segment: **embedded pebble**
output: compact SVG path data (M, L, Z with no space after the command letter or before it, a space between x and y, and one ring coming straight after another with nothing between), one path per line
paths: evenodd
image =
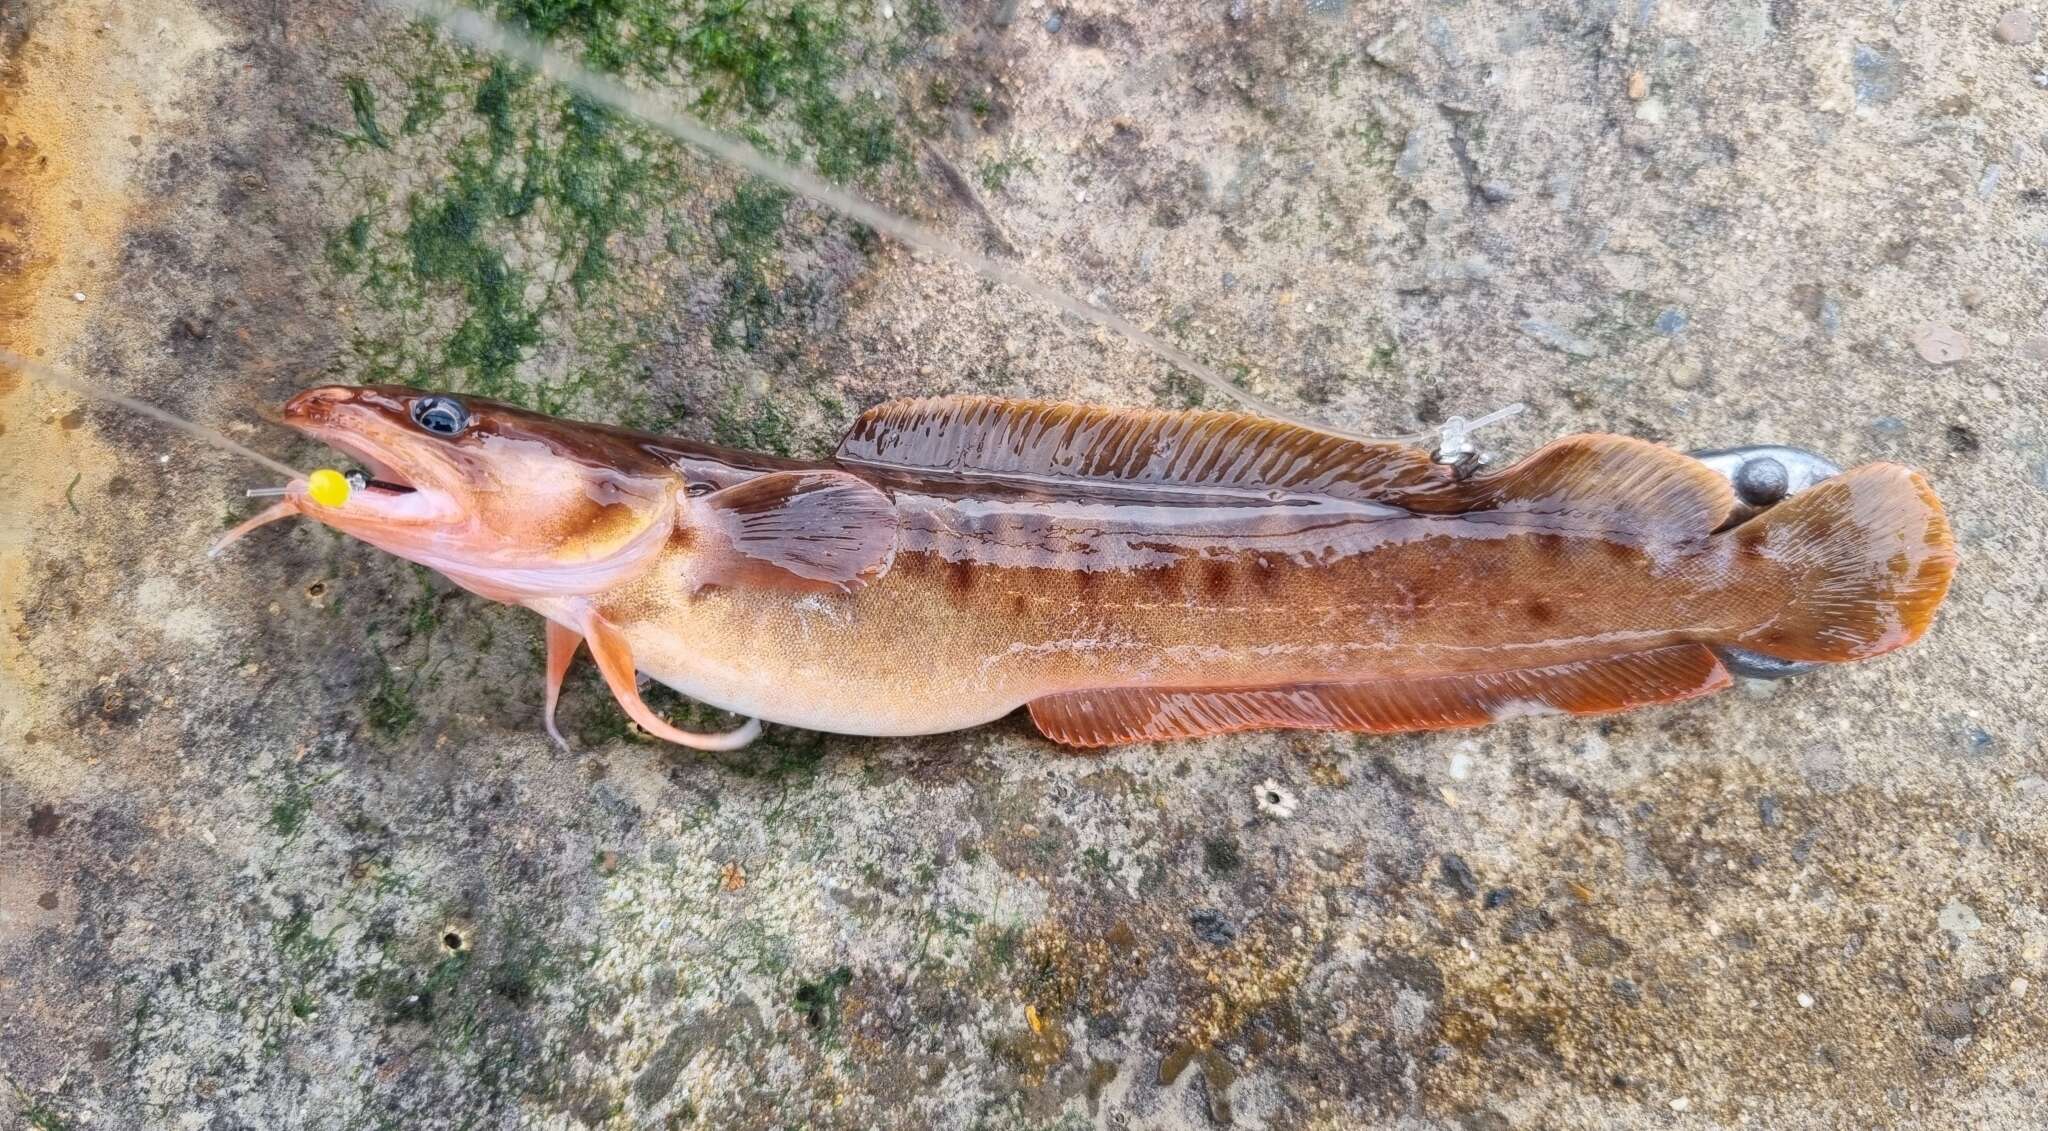
M2048 362L2048 336L2037 335L2029 338L2020 344L2017 352L2025 359L2036 361Z
M1782 808L1776 796L1766 794L1758 799L1759 819L1764 828L1781 828L1784 822Z
M1942 929L1960 935L1969 936L1982 928L1982 922L1976 911L1969 905L1958 900L1952 900L1941 911L1937 918L1937 925Z
M2022 9L2012 9L2003 14L1994 27L1994 35L2001 42L2011 45L2022 45L2032 42L2036 34L2035 22L2031 13Z
M1200 940L1211 945L1224 946L1234 941L1239 933L1237 927L1220 912L1213 909L1203 909L1190 914L1188 921L1192 930Z
M1823 298L1817 306L1817 319L1824 334L1831 339L1838 335L1842 325L1840 304L1832 298Z
M1929 322L1916 327L1911 340L1917 353L1927 362L1938 365L1954 364L1970 357L1970 344L1968 338L1950 326Z
M1952 1000L1936 1004L1924 1011L1923 1021L1927 1028L1937 1036L1952 1040L1972 1036L1975 1030L1973 1013L1969 1002L1962 1000Z
M1870 45L1857 43L1852 50L1851 61L1855 102L1860 106L1876 106L1891 102L1901 93L1902 83L1897 58L1894 54Z
M1447 852L1440 857L1440 877L1442 882L1453 890L1462 898L1471 899L1479 894L1479 882L1474 872L1461 856Z
M1689 324L1689 315L1681 308L1671 307L1661 312L1655 322L1655 327L1658 332L1668 336L1677 334Z

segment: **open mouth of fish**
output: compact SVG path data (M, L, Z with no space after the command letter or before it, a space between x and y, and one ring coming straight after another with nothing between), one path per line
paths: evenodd
M353 490L341 509L383 519L406 521L450 521L460 517L454 496L397 468L366 436L311 426L303 430L346 455L352 467L346 474ZM319 504L304 500L309 509Z

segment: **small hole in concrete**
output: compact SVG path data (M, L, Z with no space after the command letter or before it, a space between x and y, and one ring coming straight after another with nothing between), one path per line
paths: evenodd
M445 932L442 940L445 947L452 952L458 952L464 949L466 943L462 935L454 931Z

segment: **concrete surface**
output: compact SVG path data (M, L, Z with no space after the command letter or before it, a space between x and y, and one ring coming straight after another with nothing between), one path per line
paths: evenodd
M1571 430L1613 429L1693 448L1772 440L1925 468L1950 508L1966 560L1931 638L1885 660L1600 723L1527 720L1476 733L1385 739L1282 734L1065 757L1015 720L953 737L875 742L778 730L749 752L702 758L636 739L586 670L569 687L567 757L539 731L539 625L319 528L271 528L216 563L202 552L263 472L42 388L0 388L0 662L0 1125L42 1128L837 1127L2039 1127L2048 1094L2048 775L2040 679L2048 582L2048 53L2029 11L1982 3L1346 2L847 4L506 0L596 57L1155 328L1290 406L1388 432L1521 399L1533 410L1490 438L1508 453ZM78 367L307 466L323 457L260 419L293 390L323 379L410 378L698 436L815 455L862 406L899 394L980 391L1187 404L1193 387L1148 358L462 57L360 4L295 0L28 0L0 6L0 343Z

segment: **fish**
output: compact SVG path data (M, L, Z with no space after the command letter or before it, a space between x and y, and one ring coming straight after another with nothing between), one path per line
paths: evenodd
M228 536L300 515L439 572L477 596L534 610L546 620L543 726L565 748L555 717L565 673L586 647L618 705L648 734L695 749L738 749L771 723L854 735L897 736L962 731L1024 709L1045 738L1078 750L1276 728L1388 733L1480 726L1528 715L1592 716L1704 696L1730 687L1729 650L1795 664L1856 662L1910 645L1929 630L1958 559L1943 506L1921 473L1889 462L1855 467L1763 509L1744 504L1722 472L1669 447L1613 434L1568 435L1500 468L1472 473L1408 444L1367 442L1238 412L1118 408L973 396L885 402L858 417L829 459L799 460L546 416L494 401L397 387L332 385L301 391L281 409L283 422L361 462L369 478L338 507L317 503L295 479L280 502ZM727 732L684 732L642 702L641 675L749 721Z

